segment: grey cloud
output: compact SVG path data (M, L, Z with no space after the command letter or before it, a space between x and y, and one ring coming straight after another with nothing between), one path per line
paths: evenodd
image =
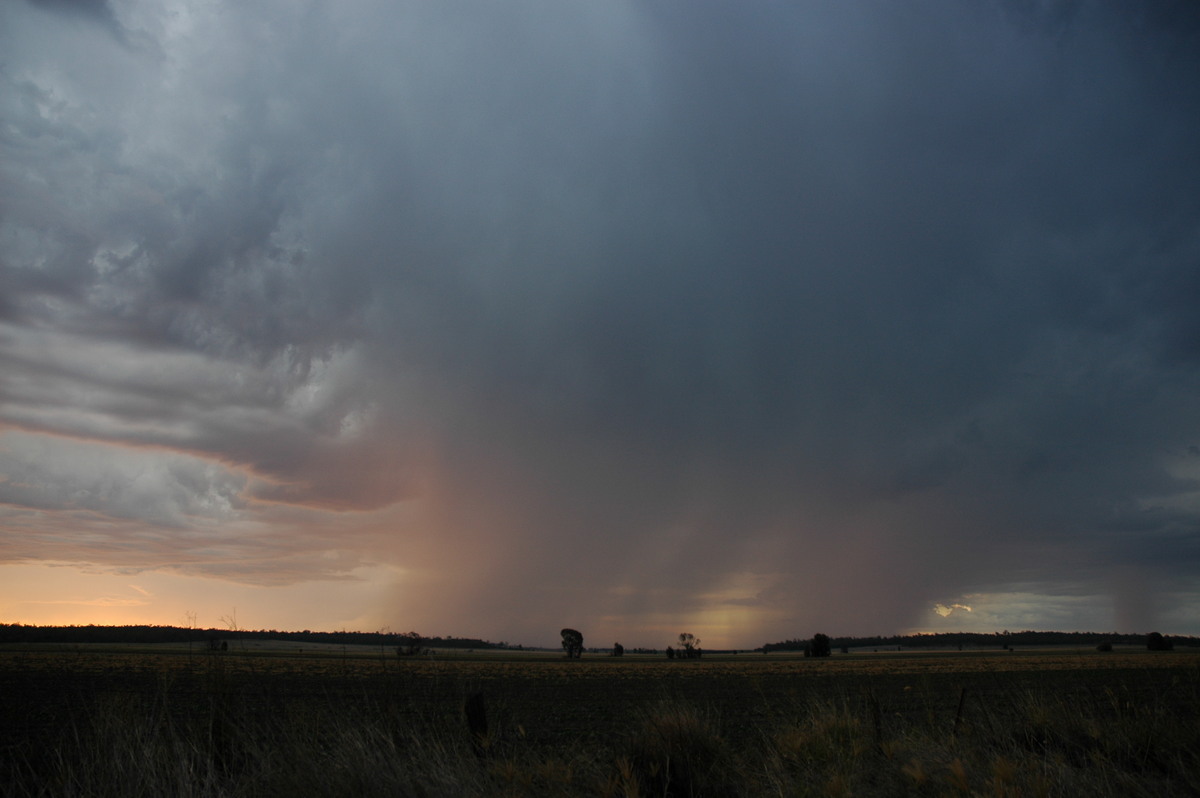
M660 121L661 136L631 143L648 154L612 164L588 148L567 170L605 182L631 160L655 164L655 182L630 180L664 209L650 230L621 203L594 216L548 203L538 226L577 231L596 246L585 251L538 241L539 262L560 264L567 275L555 283L500 247L493 262L518 285L500 285L500 295L426 294L446 314L428 351L403 343L399 351L430 371L464 415L525 433L504 435L468 423L471 453L490 443L529 464L546 464L546 502L613 543L606 563L628 556L631 542L690 510L676 476L697 458L714 458L728 516L740 516L743 526L700 531L690 550L727 552L730 535L755 535L760 503L779 516L800 518L828 492L850 503L905 500L905 493L937 489L967 517L939 529L918 516L881 531L921 555L904 555L915 578L950 586L949 570L1005 579L988 565L997 549L1029 561L1048 538L1084 536L1111 517L1109 506L1170 487L1158 459L1164 443L1197 431L1179 411L1195 387L1194 375L1159 372L1160 337L1184 304L1138 303L1149 247L1170 238L1179 244L1158 250L1156 277L1194 271L1190 226L1195 199L1177 174L1194 174L1184 134L1195 129L1195 89L1154 57L1162 41L1125 39L1120 18L1107 10L1083 14L1044 39L1038 31L1005 30L988 12L973 11L930 28L928 14L861 23L846 11L841 75L830 80L816 54L792 46L798 29L749 15L718 19L697 14L686 34L673 37L662 97L680 97ZM631 454L602 479L618 506L594 507L588 472L604 467L603 451L622 444ZM471 255L450 244L442 263L451 270ZM995 530L996 540L971 541L965 525ZM557 123L560 136L585 135L570 116ZM955 555L928 557L926 535L940 542ZM809 544L799 532L792 551L800 563ZM781 62L796 79L779 80ZM720 555L695 565L712 570ZM1072 568L1056 558L1047 570Z
M607 4L594 10L537 6L315 5L296 15L266 3L225 18L198 14L181 33L132 6L127 19L160 47L110 54L85 101L84 80L52 82L31 51L0 72L8 87L0 136L9 199L0 204L0 316L14 329L53 328L187 366L158 376L39 361L17 335L0 352L21 377L0 394L8 423L180 448L252 470L242 498L350 510L406 502L427 507L413 539L452 538L456 554L426 555L445 574L463 557L462 608L510 595L520 616L535 582L586 616L699 612L716 601L770 608L763 635L838 612L865 632L909 624L917 608L1017 582L1103 582L1130 549L1164 579L1184 584L1195 533L1194 476L1168 472L1163 454L1200 441L1190 405L1196 392L1197 155L1196 16L1186 5L1050 2L860 7ZM161 59L166 81L139 95L119 67ZM757 578L755 593L711 591L738 572ZM1086 566L1072 556L1096 544Z
M212 522L232 519L242 503L240 495L245 478L212 464L183 458L149 463L138 457L115 458L111 451L64 442L35 444L27 439L14 440L10 435L4 450L4 468L0 482L0 503L44 510L86 511L114 519L134 520L181 529L194 522Z
M91 17L97 19L108 20L113 18L112 10L107 0L27 0L30 4L36 7L66 14L75 14L85 17Z
M94 22L114 32L120 32L122 29L115 15L111 6L107 0L26 0L34 7L67 17L74 17Z

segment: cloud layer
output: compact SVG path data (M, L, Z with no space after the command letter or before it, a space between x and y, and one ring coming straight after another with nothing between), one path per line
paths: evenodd
M611 3L595 6L387 3L61 3L6 4L0 18L0 558L156 570L273 585L349 577L370 564L403 569L390 607L346 609L400 626L538 640L564 624L653 643L685 626L707 640L746 644L815 632L869 633L968 621L933 609L964 605L1005 626L1002 598L985 608L967 595L1007 596L1026 625L1107 623L1141 631L1199 602L1200 253L1198 15L1188 4L1005 3L850 7ZM1056 607L1028 615L1028 595Z

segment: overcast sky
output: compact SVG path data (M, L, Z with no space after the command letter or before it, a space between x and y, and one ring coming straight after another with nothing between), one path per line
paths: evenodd
M20 0L0 8L0 622L237 624L248 628L406 630L555 645L560 626L579 627L589 644L664 645L687 630L710 646L748 646L816 633L1047 629L1200 634L1200 6L1190 2L691 2Z

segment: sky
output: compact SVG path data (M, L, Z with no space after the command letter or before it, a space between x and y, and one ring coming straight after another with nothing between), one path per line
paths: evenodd
M556 646L560 627L579 628L589 645L665 646L687 631L708 647L748 647L803 636L1040 629L1200 634L1200 7L1190 2L1027 0L859 2L259 0L21 0L0 4L0 621L41 624L142 623L259 629L404 631Z

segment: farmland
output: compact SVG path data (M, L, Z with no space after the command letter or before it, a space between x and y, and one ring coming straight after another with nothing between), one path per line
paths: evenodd
M745 654L683 662L647 657L588 657L572 662L548 653L441 653L407 658L377 647L237 647L227 652L202 652L178 646L8 646L0 647L0 792L10 795L111 794L666 795L985 794L1195 795L1200 779L1200 653L1133 650L840 655L827 659Z

